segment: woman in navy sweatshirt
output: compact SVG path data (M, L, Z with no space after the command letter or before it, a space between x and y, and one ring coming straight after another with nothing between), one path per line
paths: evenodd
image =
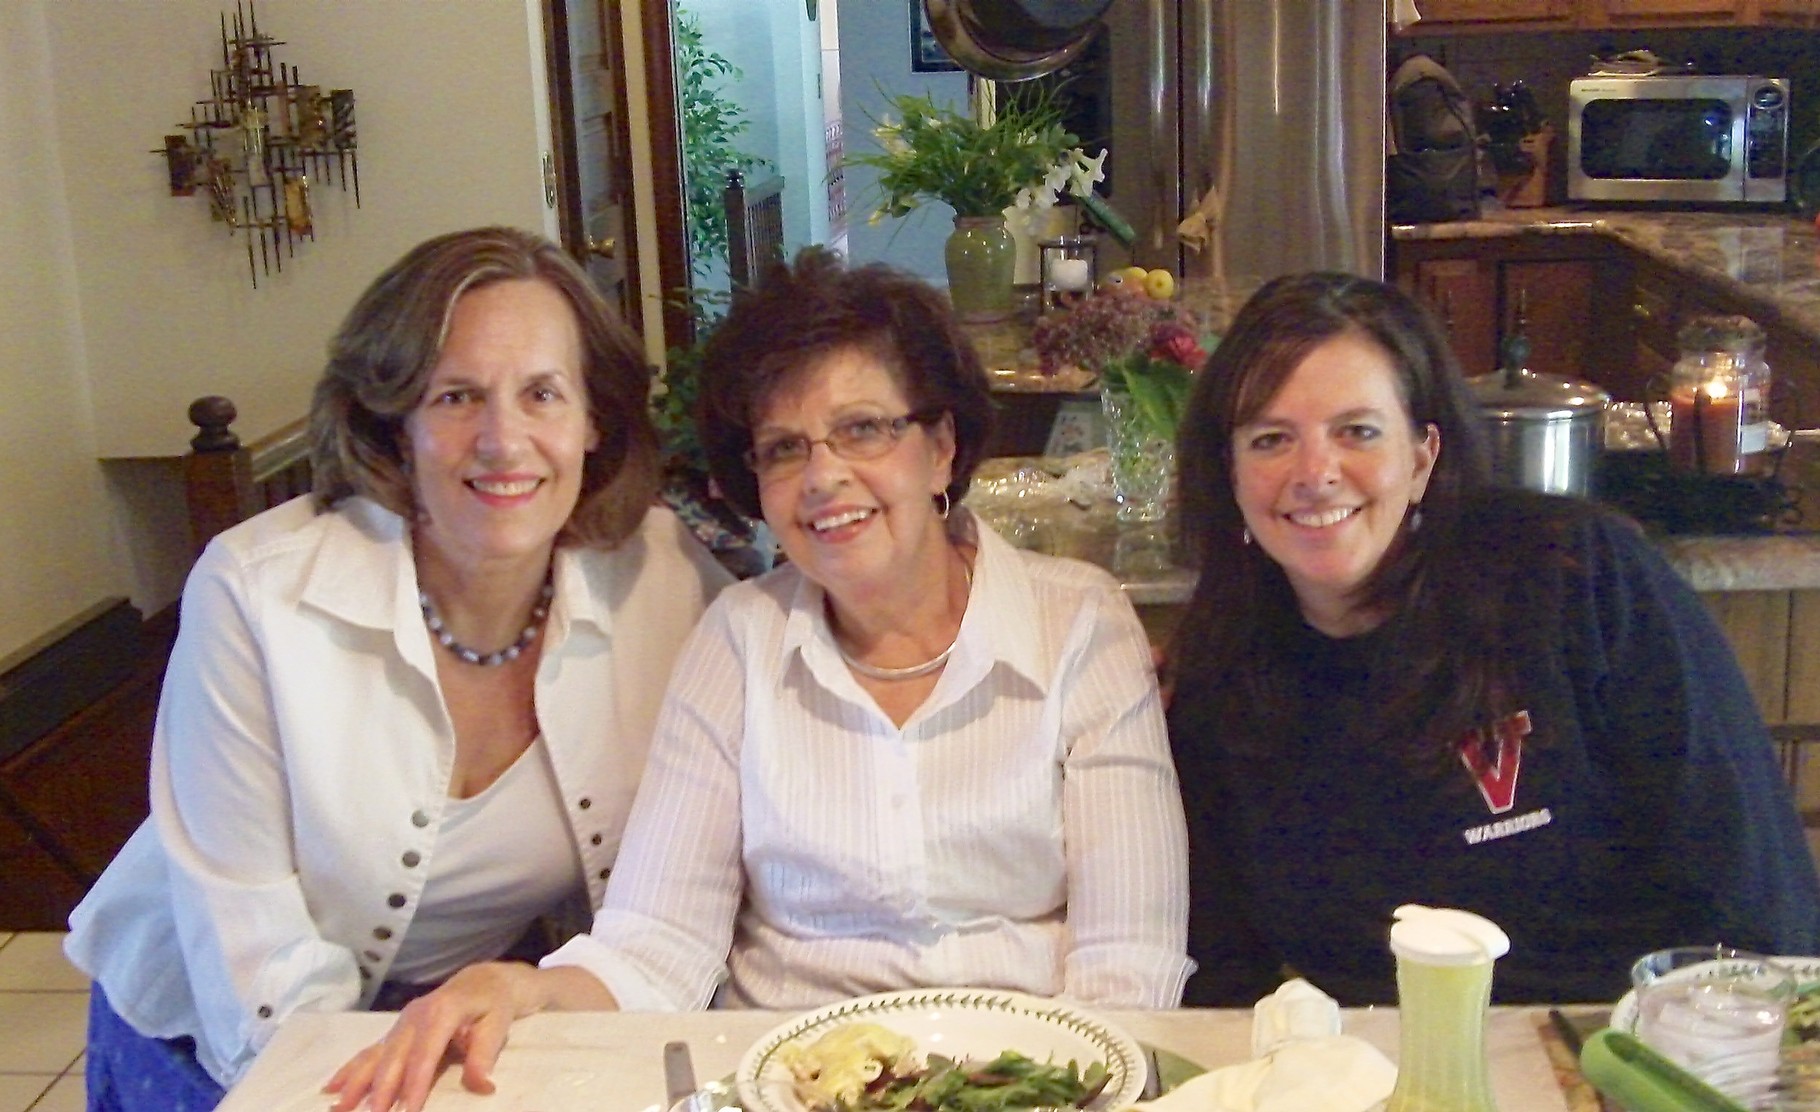
M1397 289L1347 274L1311 274L1272 281L1241 310L1195 387L1180 443L1183 511L1201 576L1171 655L1178 674L1170 730L1189 817L1193 893L1188 1004L1248 1003L1294 972L1350 1005L1395 1000L1394 968L1386 945L1391 909L1406 902L1467 908L1499 923L1513 939L1493 989L1500 1001L1612 1000L1625 991L1630 960L1660 946L1719 942L1769 953L1814 954L1820 941L1820 885L1758 711L1722 635L1692 592L1630 522L1583 501L1490 486L1480 423L1453 356L1431 318Z

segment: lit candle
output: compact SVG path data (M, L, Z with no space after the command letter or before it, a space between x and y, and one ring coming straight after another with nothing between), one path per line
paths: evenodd
M1058 258L1051 261L1050 266L1049 280L1051 288L1059 291L1078 292L1087 290L1091 283L1090 265L1085 258Z
M1736 474L1741 470L1740 435L1742 412L1741 399L1729 391L1725 382L1714 380L1696 387L1673 390L1670 395L1672 412L1669 441L1671 463L1679 468L1711 474Z

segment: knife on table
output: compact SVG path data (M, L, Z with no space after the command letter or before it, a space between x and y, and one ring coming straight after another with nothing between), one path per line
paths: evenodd
M668 1103L672 1106L694 1094L697 1089L690 1050L686 1042L672 1041L665 1044L663 1051L663 1068Z

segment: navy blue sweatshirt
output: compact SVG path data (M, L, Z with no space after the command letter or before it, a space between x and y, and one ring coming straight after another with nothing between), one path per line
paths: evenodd
M1469 909L1507 930L1513 946L1496 970L1493 998L1504 1002L1613 1001L1626 990L1629 962L1662 946L1720 942L1766 953L1820 953L1820 885L1763 722L1721 632L1691 590L1626 520L1569 512L1551 499L1498 492L1482 496L1459 535L1478 538L1491 582L1503 581L1502 626L1515 662L1513 713L1472 733L1456 761L1435 760L1426 772L1356 727L1396 681L1412 622L1395 618L1365 636L1333 640L1301 624L1272 655L1292 664L1290 730L1264 740L1266 756L1236 754L1221 742L1249 721L1223 693L1181 677L1169 721L1190 827L1192 903L1189 948L1200 967L1187 989L1188 1005L1249 1004L1291 972L1306 976L1345 1005L1395 1001L1394 964L1386 946L1391 910L1408 902ZM1552 516L1559 537L1547 559L1511 540Z

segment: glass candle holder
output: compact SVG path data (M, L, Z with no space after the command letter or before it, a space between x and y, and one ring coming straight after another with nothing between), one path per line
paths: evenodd
M1668 441L1670 462L1682 470L1715 475L1758 474L1768 464L1768 398L1771 371L1763 358L1764 334L1749 318L1705 316L1692 320L1678 335L1681 357L1671 372L1669 395L1671 419Z
M1097 279L1097 237L1090 234L1060 236L1039 241L1042 308L1047 312L1065 309L1094 289Z

